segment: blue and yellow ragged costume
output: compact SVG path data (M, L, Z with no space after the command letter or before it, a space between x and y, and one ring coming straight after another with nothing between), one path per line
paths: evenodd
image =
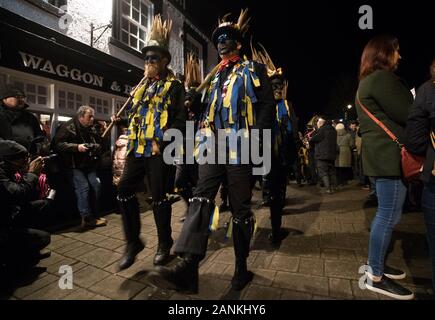
M172 83L177 80L173 77L169 77L163 80L159 80L149 85L145 84L137 90L134 96L133 101L128 111L128 122L129 120L128 136L129 140L127 149L128 154L134 151L135 157L150 157L152 154L152 142L154 139L157 143L163 141L164 130L167 125L168 119L168 108L172 103L169 93Z
M290 151L288 145L291 139L293 139L293 130L296 129L292 127L290 108L287 100L283 99L278 101L276 107L276 120L272 129L272 144L274 149L275 156L282 158L282 160L286 160L285 158Z
M239 60L232 68L227 78L222 78L220 70L216 73L211 82L207 92L205 102L207 106L201 118L207 130L212 130L216 133L218 129L226 129L228 133L236 134L240 129L246 129L244 137L249 139L249 131L255 124L255 111L253 107L257 100L254 90L261 85L259 78L256 73L254 62L247 60ZM238 141L238 150L230 151L229 157L231 165L240 163L240 141ZM196 152L203 147L204 137L202 136L199 141Z

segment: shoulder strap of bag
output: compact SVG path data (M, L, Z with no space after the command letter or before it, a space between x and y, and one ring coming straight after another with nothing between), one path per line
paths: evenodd
M435 110L435 80L433 80L432 83L432 110ZM432 146L435 151L435 134L433 130L431 130L430 135Z
M401 144L396 136L379 120L362 104L359 98L359 94L357 91L357 101L360 106L365 112L378 126L382 128L389 137L401 148L404 146Z

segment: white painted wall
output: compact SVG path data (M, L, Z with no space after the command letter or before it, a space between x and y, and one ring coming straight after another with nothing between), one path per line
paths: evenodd
M85 44L90 45L90 24L93 23L96 28L110 23L112 19L112 6L113 0L68 0L68 14L72 18L69 22L67 28L61 28L62 24L61 18L38 7L25 0L0 0L0 6L5 8L28 19L52 29L65 34L70 37ZM182 37L183 26L185 18L177 9L166 0L163 0L163 17L167 19L168 15L173 21L173 27L170 42L170 50L172 57L171 67L175 72L184 73L184 43ZM115 46L108 43L113 31L109 28L94 45L95 48L142 69L143 67L143 60ZM214 67L218 60L216 50L211 42L208 42L208 57L206 57L208 62L205 72L206 73ZM94 38L97 38L104 29L103 28L94 32Z
M91 28L89 24L93 23L95 28L101 27L110 23L112 19L112 0L68 0L68 14L72 16L72 21L67 30L66 35L85 44L90 45L90 32ZM108 40L112 32L110 27L94 45L94 47L109 54ZM94 31L94 38L96 39L102 32L104 28Z
M8 10L40 24L52 29L62 32L59 27L59 18L55 15L48 12L34 5L27 1L23 0L0 0L0 6Z

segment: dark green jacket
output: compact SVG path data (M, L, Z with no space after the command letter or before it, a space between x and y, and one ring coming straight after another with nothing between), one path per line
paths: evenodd
M368 76L360 82L358 92L361 103L391 131L399 138L400 142L406 144L405 137L405 128L408 115L411 106L413 102L413 97L410 91L404 82L392 72L384 70L378 70ZM360 107L356 100L356 107L360 123L360 127L362 138L362 156L363 170L365 175L371 177L401 177L401 160L400 149L382 129L371 119L367 115Z

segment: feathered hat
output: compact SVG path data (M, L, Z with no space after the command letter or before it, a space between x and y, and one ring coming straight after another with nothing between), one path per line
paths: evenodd
M187 60L185 64L185 87L188 89L193 87L197 87L201 82L202 81L200 67L198 59L192 53L188 53L187 58Z
M157 50L161 52L166 55L171 60L171 55L169 51L169 45L170 35L172 28L172 20L168 19L168 20L163 21L160 14L154 17L151 28L146 41L145 47L142 48L142 53L145 55L147 51L152 50Z
M217 46L219 37L223 34L227 34L229 36L234 40L241 41L249 28L249 23L251 19L248 16L248 9L242 9L238 19L237 23L231 22L226 19L232 14L226 14L222 19L218 19L218 27L214 31L212 37L213 42L217 48Z
M256 50L251 39L251 44L252 60L265 65L266 66L269 79L272 80L278 78L283 82L284 86L283 91L283 96L285 100L287 98L288 88L288 81L284 79L284 74L282 68L277 68L273 62L270 56L264 46L259 43L261 50Z
M252 43L252 39L251 41L251 45L252 59L257 62L265 65L267 69L268 75L270 79L276 78L278 77L284 80L282 68L277 68L273 62L270 56L264 46L260 44L261 50L256 50Z

